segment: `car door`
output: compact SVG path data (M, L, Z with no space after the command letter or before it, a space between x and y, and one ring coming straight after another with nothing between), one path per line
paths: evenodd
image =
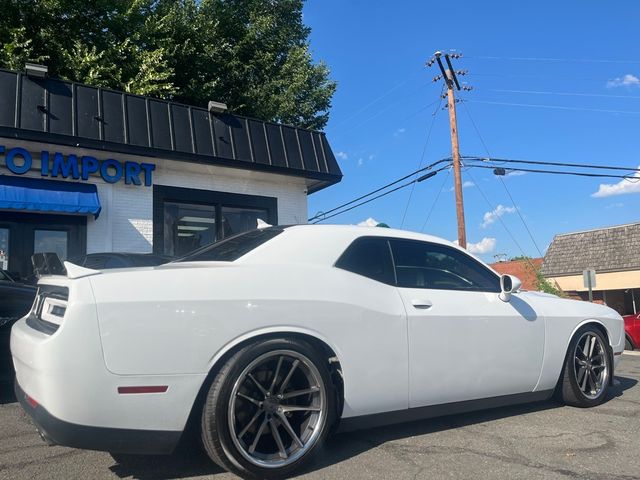
M346 271L333 278L331 289L337 288L341 292L336 298L344 297L338 310L348 313L340 329L340 338L337 342L345 364L345 383L350 386L345 401L345 414L350 415L356 413L360 415L408 409L408 369L407 322L404 305L395 285L395 277L390 248L385 237L366 236L354 240L336 262L335 268Z
M481 263L458 249L444 245L419 241L390 239L398 287L408 316L409 379L409 407L417 407L528 392L535 388L542 368L545 329L544 320L531 305L515 294L508 303L499 299L499 277Z

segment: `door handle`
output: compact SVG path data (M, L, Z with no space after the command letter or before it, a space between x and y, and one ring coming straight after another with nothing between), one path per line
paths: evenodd
M428 309L432 307L432 302L428 300L412 300L412 305L417 309L424 309L424 310Z

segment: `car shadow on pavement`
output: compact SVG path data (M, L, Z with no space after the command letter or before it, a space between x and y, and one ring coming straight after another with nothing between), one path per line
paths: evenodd
M622 396L625 391L631 388L637 384L638 380L631 378L618 376L616 375L614 379L615 384L609 389L605 403L609 401L613 398Z
M116 475L121 478L129 478L143 480L166 480L218 474L224 471L213 463L202 449L200 445L195 442L188 442L188 444L181 444L173 454L153 456L149 455L135 455L111 454L116 463L109 468Z
M435 418L353 432L337 434L330 438L311 464L298 473L310 473L347 460L390 441L452 429L525 414L563 407L565 405L554 400L505 407ZM160 480L223 473L207 456L197 442L191 440L180 445L171 456L112 455L116 463L109 469L120 478L130 478L142 480ZM606 401L621 396L624 392L638 383L636 379L616 376L617 383L610 388Z
M524 404L440 417L400 424L374 428L364 431L349 432L335 435L328 441L312 463L303 469L300 473L309 473L347 460L390 441L433 433L445 430L454 429L495 420L558 408L565 407L563 403L553 400ZM617 383L609 389L604 405L613 398L622 396L625 390L630 389L638 383L636 379L616 376Z

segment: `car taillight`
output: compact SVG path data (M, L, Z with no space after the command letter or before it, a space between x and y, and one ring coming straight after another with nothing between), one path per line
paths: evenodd
M36 329L44 333L51 334L55 332L62 323L67 309L69 292L68 288L59 286L43 284L39 286L33 308L30 314L27 318L27 324Z
M28 404L33 408L35 409L39 404L38 403L35 399L26 394L24 395L25 399Z
M51 296L46 296L42 299L42 303L39 318L46 321L60 325L66 311L67 305L67 301L62 299Z

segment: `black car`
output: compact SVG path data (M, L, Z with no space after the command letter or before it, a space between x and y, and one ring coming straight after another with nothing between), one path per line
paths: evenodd
M16 321L28 313L33 303L37 291L36 287L16 282L5 272L0 269L0 383L9 383L13 381L14 374L9 345L11 328Z
M129 253L113 252L107 252L103 253L92 253L79 258L69 260L71 263L88 268L98 270L118 268L140 267L155 266L170 262L173 258L168 256L152 254Z

